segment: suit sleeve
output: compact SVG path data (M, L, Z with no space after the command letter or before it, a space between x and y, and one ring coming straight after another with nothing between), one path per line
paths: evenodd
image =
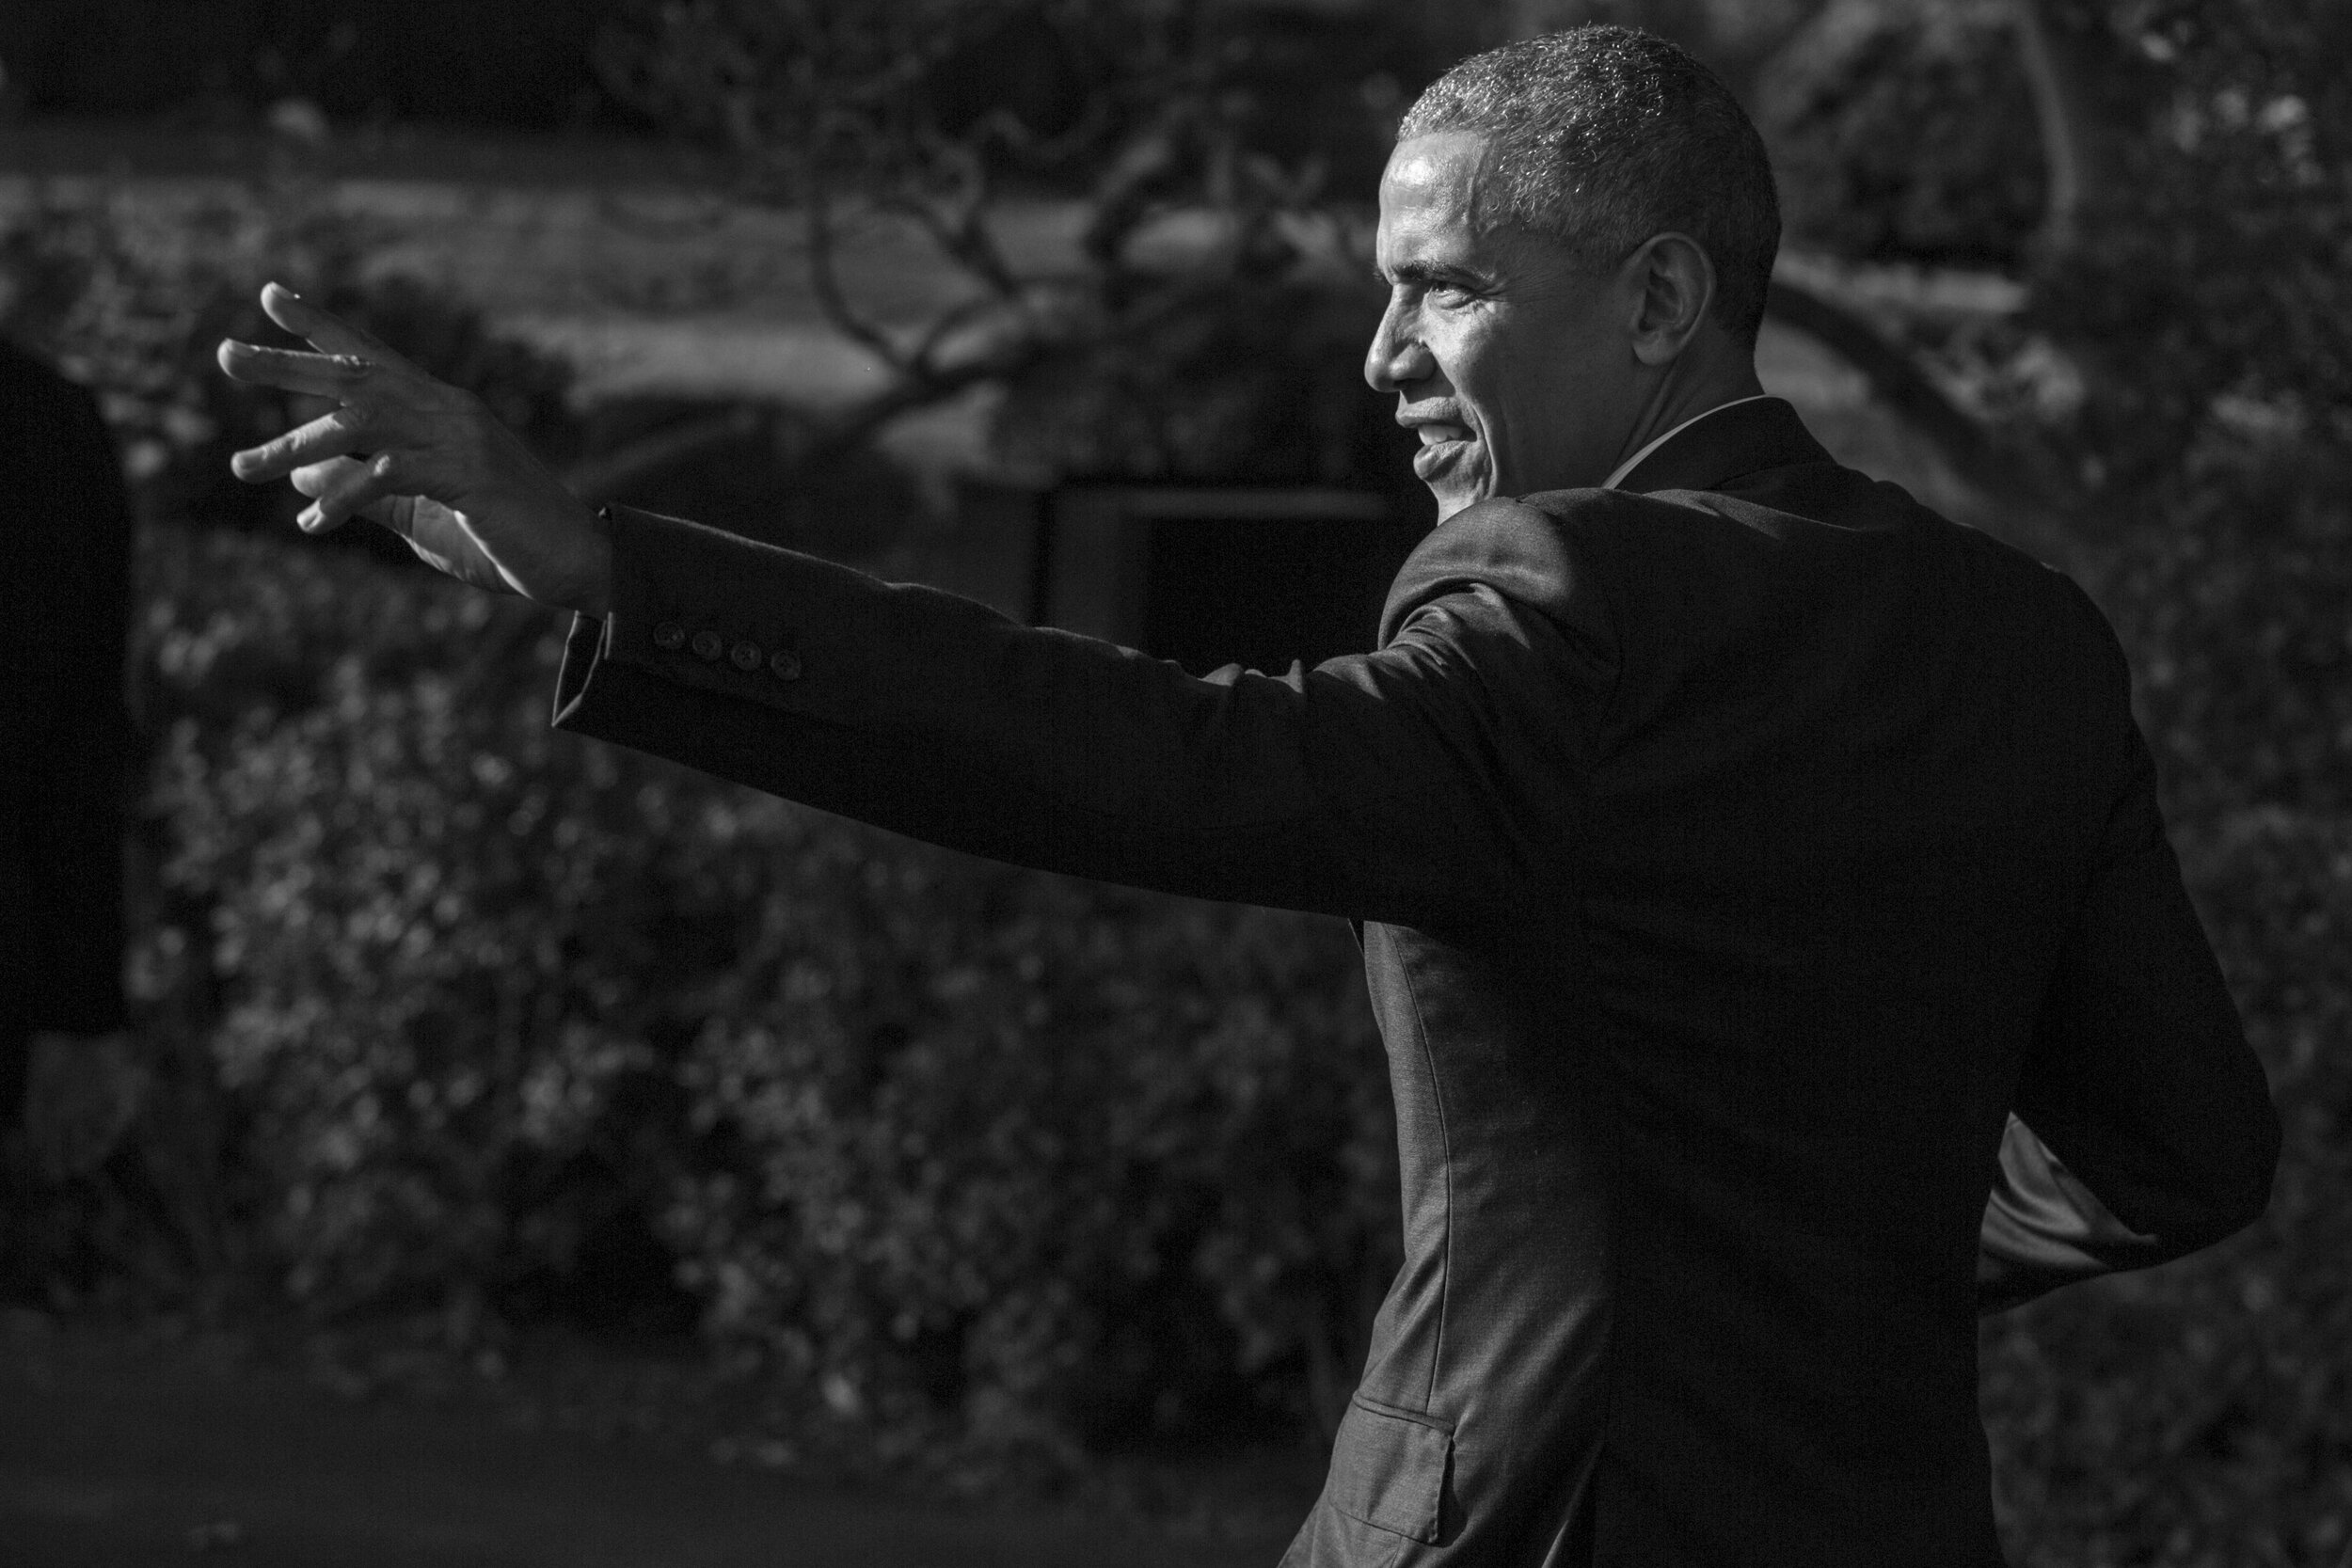
M846 568L684 522L612 507L614 585L610 615L575 624L557 693L557 726L670 757L723 777L952 847L1030 866L1171 892L1435 927L1502 915L1530 894L1510 792L1531 735L1554 735L1606 661L1544 614L1472 574L1423 573L1428 591L1392 610L1383 648L1277 677L1229 667L1206 677L1102 641L1019 625L972 602L925 588L885 584Z
M2266 1206L2281 1137L2267 1086L2184 883L2158 806L2153 761L2131 716L2123 657L2101 622L2123 774L2093 858L2088 887L2044 1001L2016 1097L1979 1239L1979 1307L1994 1312L2078 1278L2168 1261L2213 1243L2255 1221Z

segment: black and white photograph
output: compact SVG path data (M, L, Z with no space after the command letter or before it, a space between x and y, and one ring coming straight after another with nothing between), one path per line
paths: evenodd
M2352 8L2334 0L0 0L0 1563L11 1568L2352 1568Z

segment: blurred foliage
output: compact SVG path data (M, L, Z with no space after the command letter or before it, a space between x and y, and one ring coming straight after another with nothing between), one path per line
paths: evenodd
M1076 195L1211 195L1273 170L1352 194L1375 180L1394 124L1413 92L1494 30L1487 8L1422 0L1355 8L1203 0L871 0L850 8L805 0L658 0L630 7L604 41L602 67L612 90L662 121L735 152L750 174L802 185L814 177L884 200L970 195L977 173L1017 173L1028 183Z
M2036 108L2010 0L1831 0L1759 70L1756 106L1780 169L1791 244L1852 260L1994 267L2025 286L2021 310L1989 324L1926 310L1874 309L1877 324L1932 364L1957 397L2064 473L2061 502L2082 521L2133 528L2214 425L2352 444L2352 8L2283 0L2037 0L2026 8L2046 37L2076 175L2075 210L2053 214L2048 111Z
M1771 137L1784 194L1784 224L1792 241L1849 259L2017 268L2042 218L2044 185L2032 102L2017 63L2008 4L1887 6L1880 0L1833 0L1764 65L1756 91L1756 114Z
M140 515L247 529L286 527L302 502L288 485L246 486L230 475L229 457L326 409L326 403L230 380L219 372L215 352L224 336L272 343L287 341L258 306L260 285L275 277L379 337L449 384L473 391L562 472L605 474L599 497L676 512L771 541L858 559L878 556L924 514L925 499L905 471L868 444L803 458L805 420L777 407L714 406L709 401L639 395L582 405L569 364L493 325L469 302L375 262L383 227L343 206L300 153L278 149L278 165L245 183L202 186L158 200L150 189L109 182L47 184L0 224L0 330L96 390L119 441ZM363 528L330 536L329 545L407 564L408 550L392 536ZM713 428L723 438L680 447L675 431Z
M2092 170L2078 248L2044 259L2035 280L2030 319L2078 359L2090 393L2069 431L2080 466L2125 527L2147 491L2171 489L2213 426L2256 440L2279 437L2338 452L2352 445L2352 8L2283 0L2052 0L2055 25L2105 97L2093 103Z
M887 420L983 385L1010 392L1003 444L1013 460L1041 476L1264 471L1270 463L1361 483L1386 477L1372 442L1315 422L1371 424L1352 386L1332 388L1334 322L1360 309L1368 250L1359 195L1372 186L1407 95L1481 35L1481 8L1405 3L1353 11L1204 0L881 0L850 8L805 0L686 0L644 7L605 49L606 77L628 102L723 153L745 197L787 206L808 222L808 293L832 324L888 370L885 386L834 421L844 442ZM836 261L842 234L872 224L918 237L957 277L917 319L894 319L872 305ZM993 223L1004 200L1043 194L1073 200L1075 255L1017 256ZM1308 457L1276 455L1291 433L1307 436ZM1177 390L1218 404L1204 420Z
M1411 476L1412 436L1394 422L1391 408L1362 392L1363 325L1380 310L1376 289L1359 280L1319 277L1236 285L1214 310L1173 316L1144 333L1066 354L1009 381L995 422L994 438L1011 465L1025 470L1199 483L1381 484L1398 493L1398 507L1427 515L1426 498Z

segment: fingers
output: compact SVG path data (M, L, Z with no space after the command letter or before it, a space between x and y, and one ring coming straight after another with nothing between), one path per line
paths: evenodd
M321 396L342 399L377 366L410 372L415 368L381 341L302 299L291 290L273 282L264 287L260 299L265 312L278 326L307 340L317 352L310 354L225 341L217 351L221 369L233 377Z
M264 286L260 300L270 319L284 329L305 339L323 354L358 358L406 368L406 361L380 341L304 300L285 286L273 282Z
M380 423L364 408L346 405L259 446L235 452L230 461L233 474L245 483L259 483L279 479L300 468L352 452L363 445L382 445L382 439L366 439Z
M305 498L316 499L341 484L356 482L367 467L366 463L350 457L335 457L296 468L288 476L294 488Z
M272 283L264 287L261 299L265 311L277 325L306 339L317 352L307 353L225 340L215 352L221 370L235 379L343 401L371 379L385 385L382 370L403 374L428 387L436 384L381 341L308 303L281 285Z
M331 356L255 345L226 339L215 351L218 363L224 372L236 380L341 401L364 382L376 367L374 361L359 356Z
M314 499L297 517L298 526L311 533L330 531L353 516L362 516L406 534L399 525L401 510L392 502L414 489L413 483L403 484L403 465L395 453L382 453L365 463L342 456L295 471L294 487Z

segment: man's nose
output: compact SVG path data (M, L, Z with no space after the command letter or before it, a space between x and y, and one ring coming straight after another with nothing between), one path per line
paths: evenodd
M1383 393L1394 392L1428 375L1433 366L1429 354L1413 328L1410 315L1392 298L1379 321L1364 361L1364 378L1373 390Z

